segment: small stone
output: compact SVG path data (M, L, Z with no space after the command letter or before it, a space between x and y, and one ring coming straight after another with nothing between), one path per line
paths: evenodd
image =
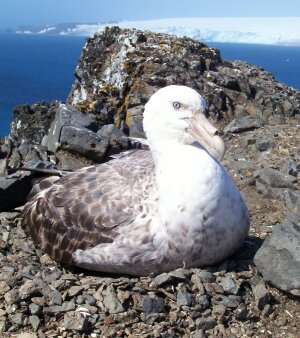
M85 331L89 329L90 328L90 324L89 319L90 318L82 316L79 312L74 312L76 313L66 313L64 316L64 323L63 325L66 330Z
M68 291L68 295L69 297L73 297L79 295L84 289L84 287L82 286L72 286Z
M262 312L262 316L265 318L269 317L274 311L273 307L269 304L266 304L263 309Z
M227 133L238 133L263 127L265 123L261 118L248 115L250 116L248 116L243 117L234 119L224 128L224 132Z
M62 305L63 299L62 300L62 295L57 291L52 291L47 295L48 301L51 304L59 305Z
M40 325L40 321L41 322L38 316L37 315L33 315L29 317L29 322L31 325L34 331L37 331Z
M223 304L218 304L213 307L212 314L217 316L219 317L223 317L225 314L227 309L226 306L222 305Z
M41 306L34 303L31 303L29 306L30 311L32 315L40 314L42 312L42 308Z
M294 183L298 181L297 180L296 178L290 175L284 174L277 170L268 168L266 169L260 169L254 172L254 176L258 182L264 185L275 188L294 188Z
M6 292L10 290L10 288L8 284L4 281L0 281L0 295L2 295L6 293Z
M9 305L20 301L20 298L19 293L17 289L13 289L9 291L4 295L4 298L7 304L9 304Z
M203 270L199 272L199 276L201 279L203 283L211 283L215 282L216 278L213 274L207 271Z
M221 304L229 308L237 308L242 301L242 297L231 295L227 296L229 297L222 295L218 295L218 297L213 301L219 304Z
M269 290L267 289L263 283L259 283L259 284L253 286L252 288L256 303L256 305L259 310L264 310L262 309L266 306L265 305L269 304L269 303L271 299L271 294Z
M261 139L256 141L256 147L259 151L264 152L262 151L266 151L271 148L273 144L272 140L268 139Z
M208 295L206 294L202 295L200 295L197 299L197 303L201 305L202 309L205 309L209 307L210 305L210 300Z
M96 300L93 296L88 294L83 294L85 295L79 295L77 298L77 303L79 304L83 304L83 303L91 305L95 305L96 304Z
M154 281L154 282L157 286L161 286L168 283L172 282L174 279L175 278L167 273L163 273L155 277L153 281Z
M192 304L192 295L185 289L180 289L177 294L177 306L179 307L184 306L188 306L189 308Z
M112 285L108 286L104 293L104 298L103 303L104 305L107 309L110 314L114 314L122 312L124 312L124 310L123 306L118 299L116 294Z
M17 325L23 325L26 318L27 318L25 314L21 313L16 313L18 314L11 315L10 318L11 322Z
M143 301L143 311L148 314L151 313L164 313L165 311L165 303L164 299L160 297L155 297L153 298L149 297L145 297Z
M27 280L19 289L19 295L22 300L26 299L33 296L39 295L40 293L39 287L35 284L33 280Z
M215 319L211 318L198 318L197 320L196 318L196 323L197 327L204 331L204 332L213 328L217 325L217 321Z
M245 303L241 303L237 308L234 313L234 315L237 320L241 320L242 321L247 319L248 311L247 307Z
M239 288L234 282L231 278L222 278L222 280L220 282L225 292L227 293L236 295L238 293L239 289Z
M198 291L196 292L202 295L206 293L205 292L203 284L199 275L197 274L193 274L191 277L191 281L193 285L192 286L192 290L194 291Z
M46 314L59 313L63 312L62 313L70 311L74 311L75 309L75 303L73 302L65 302L60 306L57 305L55 306L44 307L43 309L43 313Z
M186 280L187 279L187 275L191 275L191 274L188 270L182 269L179 269L169 272L169 276L171 276L175 278L177 280L182 282Z

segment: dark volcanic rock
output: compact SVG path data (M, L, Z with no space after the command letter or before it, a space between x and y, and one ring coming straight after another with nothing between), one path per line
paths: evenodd
M11 125L11 133L15 135L20 143L25 142L29 144L40 144L43 138L48 132L55 115L55 107L59 104L56 102L50 105L47 103L43 102L34 104L30 107L29 105L20 105L15 107L13 112L14 116L13 121Z
M261 118L257 117L249 116L245 116L247 117L243 117L232 120L224 129L225 134L229 132L233 133L237 133L250 130L257 128L263 127L265 123Z
M269 281L276 286L283 290L289 291L300 290L300 231L299 218L297 222L288 219L276 227L271 236L266 239L261 247L256 254L254 261L256 265L262 274L265 280Z
M143 301L143 311L148 314L151 313L163 313L166 311L165 307L165 303L164 299L160 297L156 297L152 298L150 297L146 297Z
M73 107L70 106L60 105L56 112L55 119L52 124L47 138L42 142L50 151L55 152L59 149L67 152L75 156L86 158L95 162L100 162L105 156L108 146L108 140L104 138L102 139L96 134L97 126L96 122Z
M23 172L21 173L15 174L4 177L0 177L0 212L10 210L26 203L26 197L29 193L32 187L31 183L32 177L29 172Z

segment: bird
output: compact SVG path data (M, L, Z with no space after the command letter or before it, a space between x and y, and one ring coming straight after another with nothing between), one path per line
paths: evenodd
M192 88L180 85L170 85L157 90L145 105L143 117L143 125L149 149L133 149L120 154L108 162L81 168L73 172L63 172L59 175L47 177L34 185L23 210L23 226L29 233L35 245L48 254L55 260L89 270L107 273L140 276L155 275L184 267L189 268L203 267L219 263L234 253L242 244L249 231L249 213L244 199L221 163L225 150L225 146L219 132L210 122L206 116L206 104L204 98Z

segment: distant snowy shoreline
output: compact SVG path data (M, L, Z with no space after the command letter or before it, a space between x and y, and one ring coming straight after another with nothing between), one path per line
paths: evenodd
M89 36L99 31L103 30L105 26L118 26L122 28L134 28L142 30L148 30L176 35L181 37L186 36L197 40L209 42L243 43L254 44L265 44L295 46L300 46L300 17L203 17L197 18L180 18L162 19L142 21L122 21L110 23L80 24L61 24L54 26L31 27L27 26L22 27L15 33L32 34L47 34L81 36Z

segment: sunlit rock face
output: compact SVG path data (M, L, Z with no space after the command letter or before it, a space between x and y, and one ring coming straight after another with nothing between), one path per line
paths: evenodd
M234 118L250 115L260 117L267 123L284 123L286 118L298 114L300 102L299 93L276 81L272 75L261 68L239 61L230 62L221 59L219 50L208 47L202 43L188 38L182 38L160 33L144 32L132 29L121 29L117 27L110 27L88 39L81 56L75 72L76 80L69 95L68 102L85 112L96 115L98 120L104 124L113 123L124 131L135 137L145 136L142 129L142 117L144 104L157 89L170 84L180 84L189 86L202 93L208 102L208 109L210 116L224 126Z

